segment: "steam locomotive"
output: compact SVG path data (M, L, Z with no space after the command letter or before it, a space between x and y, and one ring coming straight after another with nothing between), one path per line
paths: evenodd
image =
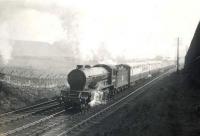
M147 78L153 75L154 74L161 72L170 68L174 65L170 65L167 63L156 62L152 62L152 63L145 64L129 65L125 64L113 65L100 64L92 66L92 67L88 65L85 66L81 65L77 65L77 68L71 71L68 75L68 82L70 87L70 91L62 90L61 93L60 98L60 102L64 104L66 108L72 107L73 108L83 110L87 110L89 107L104 103L106 103L107 100L111 98L117 93L127 88L136 82L141 79Z

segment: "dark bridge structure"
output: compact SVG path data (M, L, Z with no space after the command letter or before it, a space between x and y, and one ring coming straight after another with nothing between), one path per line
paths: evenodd
M185 64L184 69L187 74L188 79L193 83L195 83L195 84L200 86L200 22L199 22L192 40L188 51L185 58Z

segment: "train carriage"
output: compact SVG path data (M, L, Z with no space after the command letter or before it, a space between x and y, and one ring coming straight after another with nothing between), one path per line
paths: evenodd
M140 64L138 65L133 65L130 70L130 80L131 84L135 84L135 82L141 79L146 78L147 78L150 73L149 66L146 64Z

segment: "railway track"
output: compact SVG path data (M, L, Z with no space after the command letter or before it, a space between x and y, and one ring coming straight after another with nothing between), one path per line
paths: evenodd
M60 108L57 107L56 109L57 111L47 116L45 116L42 118L41 119L41 115L39 115L40 119L36 119L35 122L33 119L29 119L30 121L31 122L27 122L23 125L14 129L8 131L4 133L0 134L0 136L9 136L13 135L14 136L18 135L22 136L23 135L27 135L27 133L32 131L33 129L38 127L42 125L44 125L45 122L49 121L49 120L54 118L59 115L65 112L65 110L62 110L64 109L60 107ZM47 112L52 112L51 110Z
M13 123L15 121L26 118L30 116L44 111L55 107L59 105L54 99L53 101L49 101L44 103L35 105L27 108L25 108L18 110L14 111L4 114L0 117L0 128L3 125L5 125L9 123Z
M12 114L21 112L29 110L35 108L39 107L43 105L50 104L48 103L56 102L56 99L51 100L46 102L41 103L26 107L16 110L8 112L1 114L0 113L0 118L7 116Z
M9 114L5 114L5 115L0 117L0 132L8 132L15 129L16 127L20 127L31 122L37 121L45 117L46 116L50 116L51 114L56 112L64 108L58 104L59 103L53 100L53 101L46 102L41 104L38 104L30 107L35 107L31 109L30 109L26 111L24 109L22 110L18 110L14 112L9 112Z
M133 96L136 97L145 92L145 88L159 79L165 76L171 72L173 71L171 70L155 78L142 86L138 88L132 92L125 96L113 103L107 106L99 111L96 112L90 116L84 119L70 125L72 127L66 127L64 131L58 134L54 135L54 136L77 135L82 131L91 126L98 123L102 120L109 116L116 111L121 107L126 104L131 100Z
M157 77L140 87L136 89L133 87L129 88L129 91L123 91L126 93L120 93L123 95L117 95L112 99L105 105L100 105L93 108L84 114L80 113L69 115L64 114L65 112L66 111L62 109L62 107L58 108L58 111L52 114L48 115L46 114L45 117L35 120L36 121L31 120L31 123L26 123L23 125L14 129L5 132L1 134L0 135L1 136L36 136L41 135L48 136L52 135L53 136L74 135L75 135L86 129L88 127L100 122L100 121L113 113L121 107L128 102L132 95L133 96L137 96L144 92L144 88L164 76L171 72L172 71L169 71ZM45 115L45 112L40 112L44 113Z

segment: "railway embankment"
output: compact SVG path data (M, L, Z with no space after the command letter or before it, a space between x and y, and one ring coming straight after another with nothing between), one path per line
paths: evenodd
M198 136L200 135L200 89L194 85L188 82L183 73L178 74L172 73L171 75L160 80L147 88L145 92L137 97L113 114L90 128L86 129L81 135L82 136L137 136Z
M20 87L9 84L5 82L1 82L0 80L0 113L3 113L9 111L18 109L24 107L42 102L52 98L58 95L59 95L60 89L61 88L56 88L46 89L42 88Z
M17 91L15 88L8 85L2 82L0 82L0 113L2 113L8 111L12 109L16 109L22 107L23 107L30 102L29 101L29 100L22 97L18 94L16 93Z

